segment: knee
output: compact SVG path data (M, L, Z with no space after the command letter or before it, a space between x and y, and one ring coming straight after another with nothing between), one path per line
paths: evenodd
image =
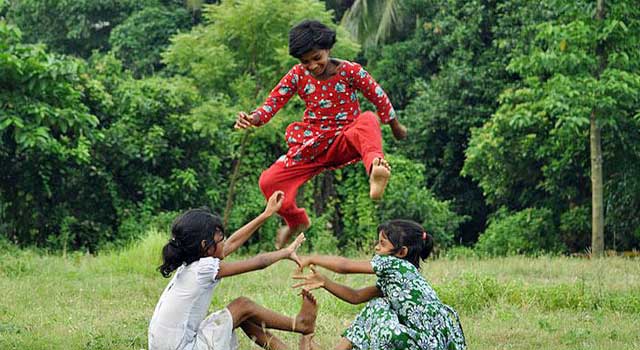
M246 308L251 306L255 304L250 298L246 297L239 297L235 299L228 305L232 305L241 308Z
M379 118L376 113L369 111L365 111L359 116L359 120L361 118L363 123L374 125L379 127L380 123Z
M263 171L259 179L259 186L261 190L265 195L266 196L268 196L276 190L272 190L273 184L272 177L269 173L269 169L268 169L264 171Z

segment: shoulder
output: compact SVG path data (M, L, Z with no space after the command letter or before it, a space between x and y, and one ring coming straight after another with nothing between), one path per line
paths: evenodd
M394 257L387 255L376 255L372 258L371 263L373 270L377 273L382 272L390 268L393 262L392 258Z
M204 257L199 260L197 269L198 279L204 282L211 282L215 280L218 274L220 266L220 259L212 257Z
M290 74L305 75L306 70L302 64L300 63L298 63L291 68L289 72Z
M414 266L411 263L405 260L389 255L375 255L371 261L371 264L376 274L383 274L390 271L397 271L404 268L406 269Z
M352 76L358 73L362 68L362 67L359 63L346 60L335 60L340 63L339 64L339 71L344 72L349 76Z
M284 80L288 82L287 80L290 79L290 83L293 85L295 85L299 84L308 73L304 67L300 64L295 64L289 71L285 77Z

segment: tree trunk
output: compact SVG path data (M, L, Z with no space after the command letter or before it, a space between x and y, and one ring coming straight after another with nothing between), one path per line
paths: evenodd
M593 257L599 257L603 255L604 251L604 217L603 194L603 179L601 139L601 130L598 124L595 111L592 111L590 119L590 140L591 162L592 207L592 244L591 253Z
M592 242L591 253L593 257L601 257L604 253L604 216L603 193L603 164L601 142L601 130L597 118L596 110L591 112L590 121L590 144L592 199ZM598 79L600 75L606 66L606 56L601 43L599 43L596 50L600 64L596 75ZM601 21L604 19L604 0L597 0L596 20Z
M242 158L244 155L245 148L249 138L250 130L246 130L243 135L241 141L238 158L235 163L234 166L230 181L226 204L223 216L223 223L224 227L227 227L229 217L231 210L233 206L233 199L235 192L235 186L239 177L240 170Z

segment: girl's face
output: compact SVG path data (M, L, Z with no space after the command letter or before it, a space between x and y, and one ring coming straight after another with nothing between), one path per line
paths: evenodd
M330 50L326 49L314 49L302 55L300 61L305 69L307 69L314 77L318 77L322 76L325 72L329 63L329 58Z
M376 254L381 255L392 255L395 250L396 250L392 243L391 243L386 235L383 231L379 231L379 238L377 243L375 247L375 250Z
M213 257L221 259L225 257L223 255L226 238L227 237L224 237L223 233L217 230L214 234L213 239L215 243L208 247L206 252L207 256Z

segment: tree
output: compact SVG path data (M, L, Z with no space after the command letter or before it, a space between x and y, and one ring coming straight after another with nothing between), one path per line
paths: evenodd
M188 29L191 25L189 12L183 8L167 8L163 6L146 8L133 14L112 30L109 39L109 43L116 56L137 76L149 75L163 68L161 61L161 52L165 50L169 44L169 38L181 30Z
M591 247L592 255L598 257L602 256L604 252L604 216L603 183L603 162L601 128L599 124L597 113L595 109L590 113L590 137L591 171L592 205L592 240ZM606 67L606 55L602 42L598 42L595 51L599 62L594 74L598 81L602 73ZM596 16L596 20L602 22L605 15L604 0L597 0Z
M635 170L627 163L636 161L640 156L635 145L639 141L637 111L639 106L640 84L637 43L640 36L640 13L630 0L610 5L606 11L611 15L601 21L593 18L586 9L593 9L591 2L582 1L562 8L556 19L536 25L537 34L530 49L512 58L508 69L524 79L520 86L504 90L500 98L500 107L482 127L473 132L463 171L477 180L491 202L517 210L529 207L548 207L559 215L590 204L589 174L594 170L589 167L589 137L592 117L596 117L602 132L603 158L608 170L603 179L605 187L618 187L621 173ZM628 238L626 242L631 244L638 226L617 233ZM617 200L604 195L604 201L611 204ZM611 205L612 212L624 209ZM634 190L628 182L628 191Z
M493 2L473 1L404 2L405 9L417 18L414 32L407 39L386 45L377 50L366 52L374 75L378 78L397 108L402 109L399 115L409 126L411 142L391 143L394 150L425 165L425 183L439 198L450 200L457 213L471 218L460 226L456 239L471 244L484 229L487 216L494 210L493 203L486 203L483 192L475 178L461 176L465 153L472 128L481 126L495 111L498 106L497 98L502 91L518 82L521 78L505 70L510 58L526 49L535 33L533 25L551 18L554 14L545 3L525 1Z
M406 2L395 0L355 0L345 12L341 21L341 25L347 29L365 48L372 48L389 41L395 35L399 35L406 32L413 22L414 18L411 12L407 10Z
M46 52L44 46L23 44L20 30L1 19L0 24L0 66L0 160L3 170L0 174L0 215L3 233L14 241L21 242L42 243L82 206L81 202L70 203L69 198L81 200L87 192L72 191L74 185L73 174L80 172L88 173L89 165L92 161L91 147L103 135L93 130L100 122L84 103L84 96L95 82L85 76L82 62Z

